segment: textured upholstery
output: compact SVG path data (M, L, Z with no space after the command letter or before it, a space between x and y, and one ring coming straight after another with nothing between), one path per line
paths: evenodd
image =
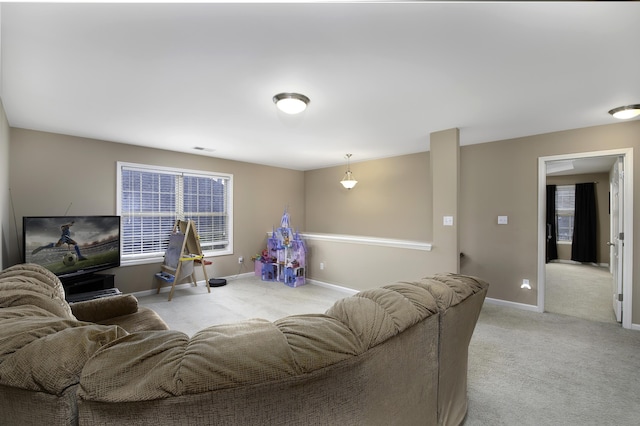
M65 300L64 288L58 278L51 272L37 265L31 264L20 264L8 268L0 272L0 289L3 293L2 301L0 299L0 307L7 307L17 304L22 305L31 304L42 307L44 309L63 317L73 318L70 307Z
M139 331L158 330L168 330L168 326L160 316L152 310L148 308L139 306L136 298L132 295L119 295L72 303L71 306L72 313L79 321L92 322L103 325L118 325L130 333Z
M440 337L438 353L439 365L438 414L438 425L458 425L464 420L467 410L467 391L468 347L488 289L487 283L474 277L455 275L437 275L433 277L421 280L420 284L425 286L435 297L439 307Z
M110 313L124 315L107 319L103 314L101 320L112 325L101 325L77 319L65 299L64 288L56 276L38 265L22 264L0 271L0 424L50 424L77 424L77 389L81 373L87 361L99 348L128 334L125 329L114 324L132 325L131 330L148 326L166 330L166 324L152 311L144 309L139 313L133 313L138 304L133 296L109 301L105 298L101 303ZM87 304L80 312L92 312L91 304Z
M59 305L55 282L39 284L46 290L32 290L38 280L48 281L52 277L33 277L30 273L0 275L0 423L4 424L157 425L171 424L276 425L413 425L460 424L466 412L466 376L467 348L488 284L475 278L456 275L440 275L413 282L402 282L363 292L341 300L323 314L294 315L273 322L257 319L205 328L191 337L181 332L163 329L162 318L158 330L145 329L145 320L136 324L133 299L126 297L113 298L121 305L111 313L123 315L104 319L121 325L104 325L79 320L92 318L103 323L98 302L73 308L75 316Z
M93 322L98 322L107 320L111 318L138 312L138 303L136 298L132 295L118 295L73 303L70 305L73 315L78 319L82 321Z

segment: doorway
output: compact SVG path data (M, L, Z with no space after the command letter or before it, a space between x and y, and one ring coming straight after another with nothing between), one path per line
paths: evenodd
M561 260L548 262L545 266L545 311L601 322L618 323L611 302L611 285L613 278L607 267L591 264L572 263Z
M538 229L538 302L537 309L540 313L545 311L545 299L548 289L549 297L559 294L554 287L555 283L550 282L547 290L547 273L546 250L547 235L546 214L546 196L547 170L555 170L557 175L559 170L580 165L574 173L580 173L580 168L588 165L590 172L608 173L618 157L625 171L621 178L623 182L621 194L623 213L621 219L623 234L632 236L633 216L632 206L633 202L633 171L631 167L633 163L633 149L625 149L553 156L539 158ZM621 259L629 259L629 261L611 264L611 268L615 266L620 268L614 271L620 278L620 291L623 296L620 305L623 313L621 322L624 328L631 328L632 261L633 248L632 239L619 240L618 254L622 254ZM602 270L589 270L589 266L584 266L585 269L576 269L573 273L587 273L590 279L603 279ZM571 311L568 305L572 300L579 300L570 298L558 302L557 300L549 301L549 307L556 311L563 308L557 303L566 304L566 312L559 312L571 315ZM613 292L611 291L613 279L608 272L604 275L610 277L609 290L609 305L613 314ZM555 280L561 274L563 268L555 265L551 276ZM609 179L604 179L598 184L609 186Z

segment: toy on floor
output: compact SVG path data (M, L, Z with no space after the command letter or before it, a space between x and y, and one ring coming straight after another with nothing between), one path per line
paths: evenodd
M298 232L294 233L289 222L290 218L286 208L281 219L281 226L273 231L267 242L267 247L255 262L261 261L261 278L265 281L277 281L282 282L291 287L297 287L305 284L305 275L306 247Z

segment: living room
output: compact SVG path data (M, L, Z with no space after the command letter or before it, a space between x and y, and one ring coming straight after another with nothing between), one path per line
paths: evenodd
M22 127L11 123L12 112L5 105L0 143L1 157L2 207L0 215L2 226L1 267L5 267L21 261L22 216L78 214L116 214L116 165L118 161L233 174L234 182L234 228L233 255L212 257L209 275L223 277L238 274L238 257L249 258L263 249L267 232L277 225L284 208L288 208L293 226L308 236L309 252L308 278L316 281L361 290L377 287L392 281L414 278L448 270L479 276L491 283L488 299L531 310L537 309L539 276L538 253L538 158L550 156L637 148L640 144L640 120L614 123L614 118L596 125L535 134L523 132L521 137L490 140L474 145L464 145L464 129L458 133L455 122L443 130L439 127L423 135L424 149L412 153L362 160L355 155L350 166L360 183L349 192L337 184L345 169L341 154L331 165L303 170L207 156L126 144L107 139L68 135L64 132ZM114 272L118 288L127 294L154 289L158 263L119 267ZM640 279L632 276L630 325L637 329L640 323ZM440 155L428 145L445 132L447 148L454 157ZM495 219L502 214L510 218L507 226L498 226ZM454 217L453 227L443 226L443 213ZM522 279L529 279L532 289L521 288ZM640 185L638 173L633 173L633 186ZM635 231L631 240L636 247L640 237ZM249 272L252 267L245 262L240 272ZM457 183L449 181L450 173L458 177ZM637 265L638 253L631 260ZM446 206L449 212L439 210Z

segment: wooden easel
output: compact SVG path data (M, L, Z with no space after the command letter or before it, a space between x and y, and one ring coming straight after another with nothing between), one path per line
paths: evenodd
M195 224L192 220L185 221L177 220L173 228L168 247L165 253L164 263L161 267L162 272L155 275L162 281L171 282L172 284L168 299L171 302L174 292L176 283L186 277L189 276L196 287L197 284L194 267L194 262L201 264L208 292L210 293L210 289L208 277L206 271L204 257L196 231ZM159 282L157 293L159 293L163 282Z

